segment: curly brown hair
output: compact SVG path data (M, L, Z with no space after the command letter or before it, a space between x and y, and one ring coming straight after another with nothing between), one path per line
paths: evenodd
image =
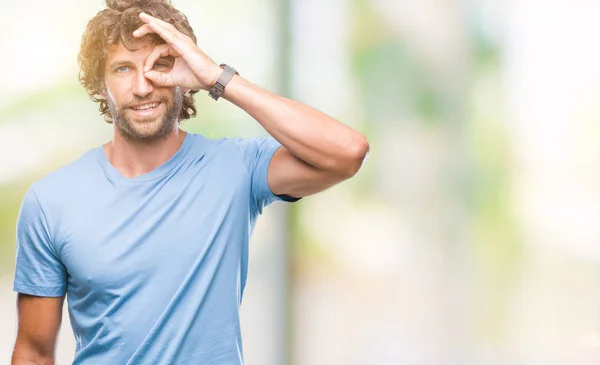
M197 41L192 28L184 14L172 6L169 0L106 0L107 8L99 12L88 23L82 38L78 59L80 69L79 79L90 97L95 102L99 102L100 115L104 115L105 122L112 123L112 117L110 113L107 100L101 96L101 92L105 90L104 81L105 64L110 46L121 44L131 51L135 51L135 45L145 40L150 40L156 44L166 43L157 34L151 33L141 38L134 38L132 32L144 24L139 18L139 14L143 12L172 24L178 31L188 36L196 43ZM179 121L194 117L196 113L193 96L198 90L193 90L183 95L183 106L179 116Z

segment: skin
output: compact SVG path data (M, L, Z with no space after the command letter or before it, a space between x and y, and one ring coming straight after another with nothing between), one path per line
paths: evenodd
M120 44L109 51L105 73L105 90L102 95L107 100L114 119L114 139L103 146L107 159L124 177L132 178L151 171L166 162L180 147L186 132L178 128L178 97L187 90L209 90L223 71L192 40L175 29L171 24L143 13L139 17L145 24L134 32L134 36L139 38L149 33L156 33L167 42L161 45L143 43L141 48L132 53ZM247 112L283 146L275 152L268 169L267 181L274 194L301 197L315 194L353 176L359 171L369 152L369 144L363 135L338 121L306 105L266 91L238 76L233 76L222 97ZM37 364L54 364L54 349L62 315L63 298L42 298L18 294L19 324L12 365ZM160 102L160 106L149 112L137 112L130 107L154 101Z
M38 297L21 294L19 294L17 301L18 312L19 316L18 331L12 357L11 365L55 365L54 356L56 341L62 318L62 308L65 297L53 298Z

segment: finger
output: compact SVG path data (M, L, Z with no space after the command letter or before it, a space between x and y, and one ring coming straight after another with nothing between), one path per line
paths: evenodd
M133 36L137 38L139 38L144 36L147 34L151 33L155 33L148 24L145 24L143 25L133 32Z
M145 13L140 13L139 17L143 21L155 32L168 43L175 44L180 40L179 33L170 23L167 23L160 19L151 16Z
M142 12L142 13L139 14L140 19L145 23L148 24L152 23L156 23L166 29L175 30L176 32L176 29L172 24L161 19Z
M169 87L176 86L174 82L170 73L164 73L156 71L149 71L144 74L146 78L152 81L155 85L160 86L165 86Z
M146 23L148 23L153 20L158 19L146 13L142 12L140 12L139 16L142 21Z
M144 72L150 71L154 65L155 62L160 58L169 56L178 57L179 55L171 48L169 44L162 44L155 47L152 51L147 57L144 64L144 69L143 67Z
M171 24L160 19L151 16L145 13L140 13L139 17L143 21L157 34L167 43L172 45L173 49L180 55L184 55L193 52L193 49L197 46L193 40L180 32Z

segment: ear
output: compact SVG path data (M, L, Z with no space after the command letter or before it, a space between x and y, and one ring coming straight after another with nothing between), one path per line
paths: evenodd
M107 94L106 89L102 89L98 95L100 99L106 100L107 98Z

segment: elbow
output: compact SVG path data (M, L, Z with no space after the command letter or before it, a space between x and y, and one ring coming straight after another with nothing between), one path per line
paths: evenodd
M369 155L370 151L370 146L368 140L361 134L359 134L359 137L349 145L346 153L346 157L344 165L340 172L341 176L347 179L352 177L356 175L360 170L364 164Z
M24 365L28 364L51 365L55 365L55 360L54 356L47 356L36 353L31 352L27 352L13 351L11 362L12 365Z
M12 365L23 364L55 365L54 346L44 346L31 342L23 341L18 337L12 354Z

